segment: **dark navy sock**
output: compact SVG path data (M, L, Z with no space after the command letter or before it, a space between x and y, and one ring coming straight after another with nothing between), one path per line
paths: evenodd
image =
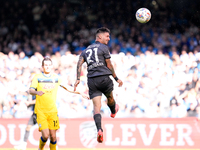
M97 129L97 133L99 130L100 129L103 131L101 127L101 114L95 114L94 117L93 116Z
M108 106L110 109L112 114L115 114L116 110L115 112L115 106L116 104L115 101L113 105L108 105Z

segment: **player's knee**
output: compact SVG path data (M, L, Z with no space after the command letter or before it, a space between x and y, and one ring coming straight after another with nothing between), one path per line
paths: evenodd
M47 141L47 140L49 136L49 135L46 134L41 137L46 141Z
M50 135L50 140L53 142L57 141L56 140L56 135Z
M49 133L43 133L42 136L42 138L46 141L49 137Z

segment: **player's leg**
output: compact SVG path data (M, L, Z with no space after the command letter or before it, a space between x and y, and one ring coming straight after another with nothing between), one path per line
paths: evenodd
M97 135L97 141L100 143L104 142L103 141L103 130L101 124L101 120L102 118L100 113L101 107L101 96L97 96L92 99L93 103L94 110L94 114L93 119L94 117L95 125L96 125L98 134Z
M30 130L33 125L34 124L28 124L26 128L25 134L24 137L24 142L27 142L29 136Z
M49 113L48 119L48 123L50 135L50 146L49 144L50 150L56 150L57 146L56 131L60 128L58 115L57 112L52 112L54 113Z
M42 135L39 141L39 150L43 150L49 136L49 129L48 128L46 129L41 130Z
M49 136L49 131L48 127L47 114L45 114L42 112L38 112L37 115L37 122L39 127L39 131L41 131L42 135L39 141L39 150L43 150Z
M118 112L119 108L118 104L116 104L116 103L113 96L113 92L112 91L105 94L105 95L107 98L107 104L111 111L111 117L114 118L115 117L117 112Z
M98 132L100 128L102 131L101 122L101 116L100 112L101 108L101 96L97 96L98 97L95 97L91 100L93 101L94 115L94 119L97 129Z
M31 127L37 123L36 118L36 114L33 113L31 117L28 122L28 125L27 125L24 137L24 142L27 142L29 135Z
M107 98L107 104L110 109L111 113L111 116L113 119L118 111L119 107L116 103L113 96L113 91L112 93L113 89L113 85L114 87L113 82L112 80L111 80L109 76L104 76L104 77L101 83L102 84L101 87L99 87L104 94Z
M102 92L97 89L97 85L100 83L98 83L99 81L99 77L94 77L96 78L88 78L88 82L89 92L90 99L92 99L93 103L94 112L94 116L93 116L97 130L98 134L97 135L97 141L101 143L102 141L103 143L103 131L101 125L101 118L102 118L100 113L101 107L101 102Z
M34 113L30 118L29 120L25 131L24 140L20 145L14 146L14 149L20 149L25 150L27 145L27 142L29 135L31 127L36 124L35 118L34 115Z
M56 150L57 143L56 134L56 130L49 130L50 132L50 146L49 144L50 150Z

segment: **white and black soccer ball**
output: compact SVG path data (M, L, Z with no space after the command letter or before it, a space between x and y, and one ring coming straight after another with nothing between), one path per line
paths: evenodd
M151 12L146 8L142 8L138 9L135 15L136 15L137 22L138 21L141 23L147 23L151 18Z

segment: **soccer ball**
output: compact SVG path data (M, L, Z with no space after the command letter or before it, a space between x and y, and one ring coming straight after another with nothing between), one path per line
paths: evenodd
M151 12L146 8L141 8L137 10L136 15L136 19L141 23L147 23L151 18Z

